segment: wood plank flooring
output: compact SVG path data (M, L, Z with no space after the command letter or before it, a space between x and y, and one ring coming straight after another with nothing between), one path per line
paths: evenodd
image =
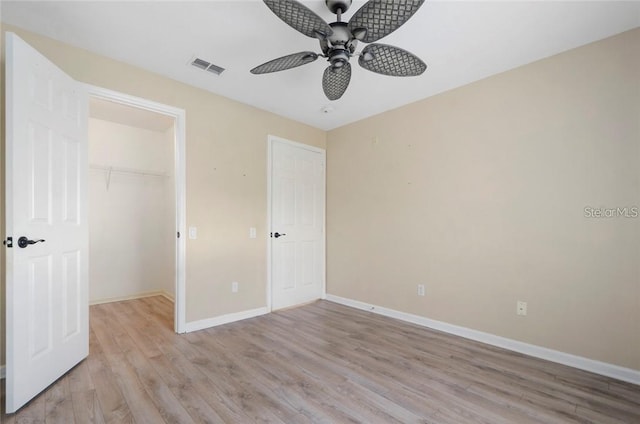
M452 423L599 423L640 423L640 387L387 318L324 301L194 333L177 336L172 330L173 305L161 296L90 307L90 356L14 415L0 414L3 423L61 423L68 424L107 423Z

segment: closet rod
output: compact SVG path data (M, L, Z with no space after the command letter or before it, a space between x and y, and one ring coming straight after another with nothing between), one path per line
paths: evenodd
M103 170L109 172L127 173L139 175L154 176L163 177L167 177L170 175L165 172L165 173L154 171L135 169L132 168L116 167L101 165L90 165L91 169Z
M111 179L112 172L125 173L139 175L148 176L167 177L170 175L167 173L162 173L155 171L142 170L130 168L116 167L101 165L90 164L90 169L102 170L106 172L106 190L109 191Z

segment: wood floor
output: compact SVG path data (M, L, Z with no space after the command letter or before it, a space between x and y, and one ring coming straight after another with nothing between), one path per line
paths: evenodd
M172 304L162 297L91 306L90 356L16 414L0 415L3 423L152 423L456 423L599 423L640 423L640 387L606 378L324 301L186 335L175 335L172 330Z

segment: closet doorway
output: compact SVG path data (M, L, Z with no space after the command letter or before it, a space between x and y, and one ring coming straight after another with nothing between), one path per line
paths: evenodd
M183 187L184 179L184 111L104 90L90 91L88 135L89 149L89 304L95 304L161 295L174 303L173 326L176 332L184 332L184 239L180 237L184 215Z

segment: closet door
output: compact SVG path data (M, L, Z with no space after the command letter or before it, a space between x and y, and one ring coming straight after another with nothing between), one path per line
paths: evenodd
M324 247L325 181L325 154L323 150L272 137L270 141L271 161L270 191L271 217L271 301L272 309L281 309L301 304L322 298L324 294L324 263L325 251Z

